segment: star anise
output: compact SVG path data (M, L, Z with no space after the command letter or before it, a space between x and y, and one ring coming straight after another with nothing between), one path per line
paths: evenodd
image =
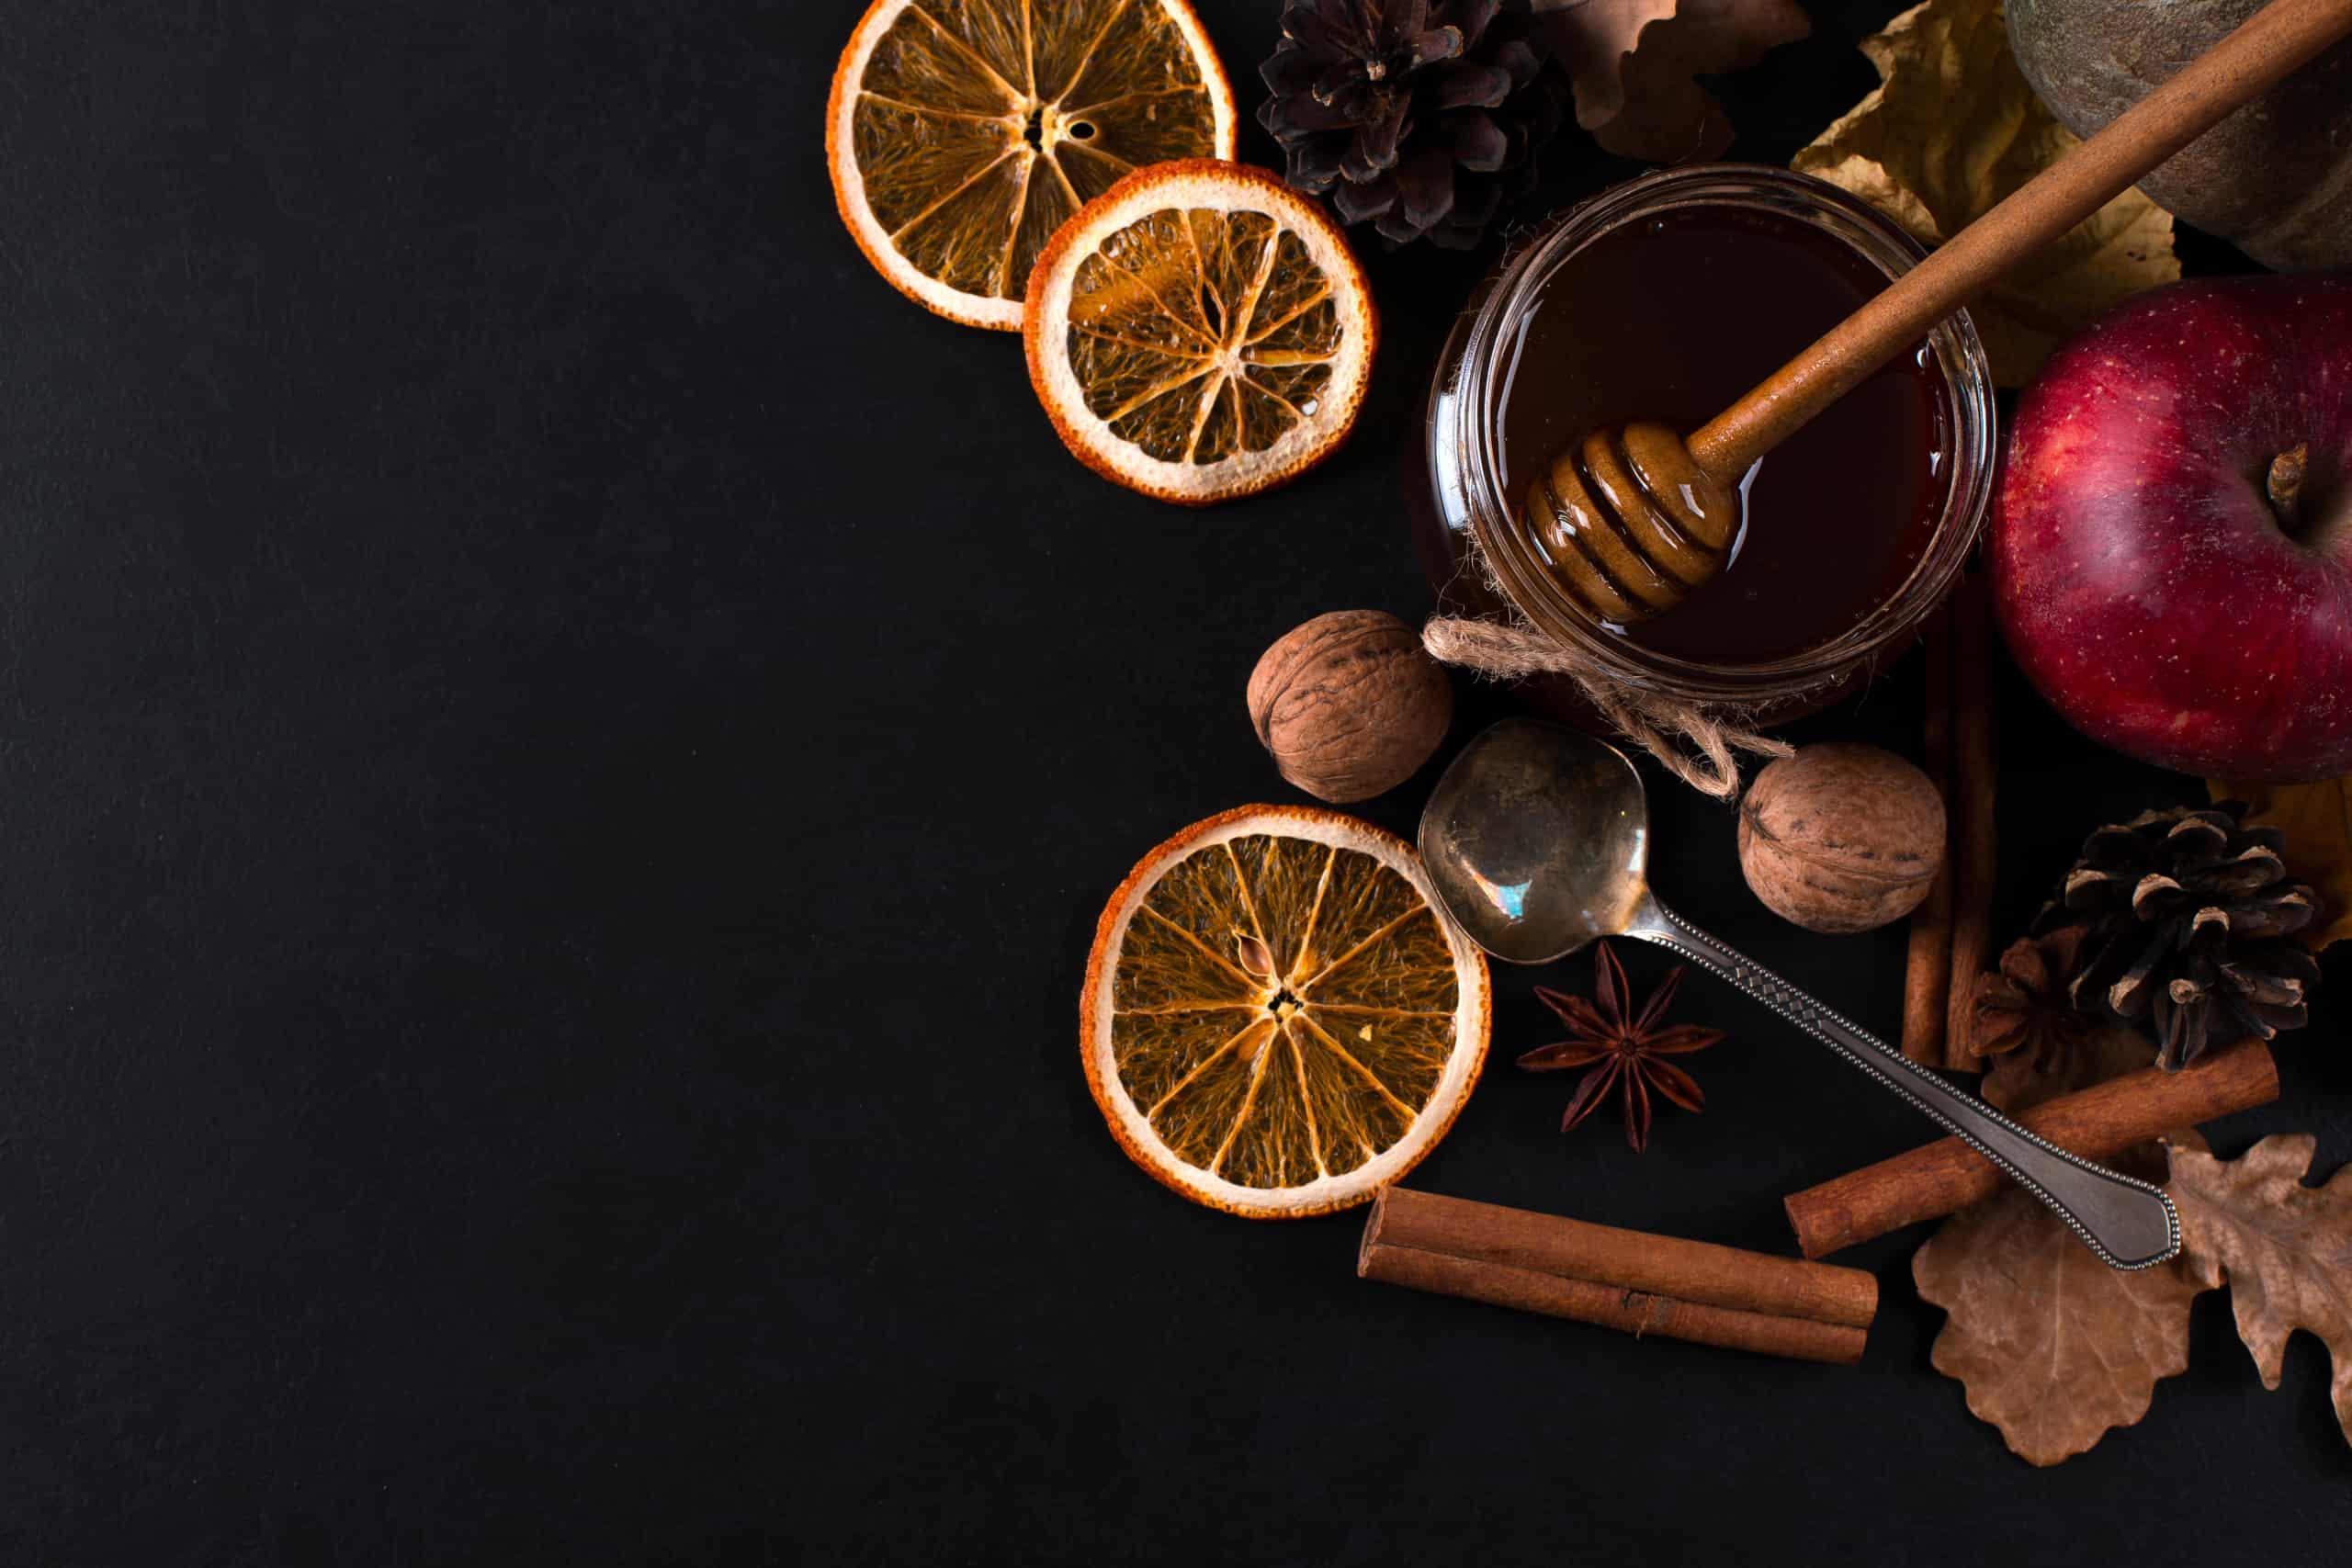
M2101 1021L2075 1008L2069 991L2078 970L2086 928L2075 924L2015 942L2001 956L1996 970L1978 976L1973 986L1971 1036L1965 1043L1971 1054L1983 1059L2019 1052L2033 1070L2047 1071L2091 1037Z
M1636 1152L1645 1150L1652 1117L1652 1092L1693 1113L1704 1110L1704 1094L1688 1073L1661 1058L1701 1051L1724 1038L1721 1031L1689 1025L1664 1026L1663 1020L1684 970L1673 968L1636 1015L1630 1009L1626 977L1609 942L1599 943L1595 998L1591 1001L1539 986L1534 995L1571 1030L1569 1040L1532 1050L1518 1058L1520 1067L1539 1071L1587 1068L1564 1113L1561 1131L1569 1131L1592 1113L1612 1086L1620 1088L1628 1142Z

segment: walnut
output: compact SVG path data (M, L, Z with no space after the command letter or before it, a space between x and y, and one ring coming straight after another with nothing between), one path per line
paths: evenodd
M1907 915L1924 900L1945 859L1945 808L1936 785L1918 767L1883 750L1854 743L1816 744L1770 764L1758 775L1739 810L1738 840L1741 865L1750 886L1768 908L1798 925L1825 933L1871 930Z
M1432 754L1451 726L1453 690L1445 671L1427 654L1415 629L1392 615L1374 611L1341 611L1317 616L1282 637L1261 657L1248 682L1247 702L1253 727L1286 780L1326 801L1352 802L1378 795L1409 779Z

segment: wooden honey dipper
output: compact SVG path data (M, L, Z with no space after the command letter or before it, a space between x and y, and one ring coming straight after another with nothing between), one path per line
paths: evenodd
M1555 458L1526 493L1523 522L1552 560L1554 570L1601 620L1622 623L1645 619L1671 608L1719 570L1738 532L1745 479L1761 457L2006 272L2084 220L2188 142L2352 30L2352 0L2274 0L2101 130L2000 202L1688 438L1656 422L1593 432Z

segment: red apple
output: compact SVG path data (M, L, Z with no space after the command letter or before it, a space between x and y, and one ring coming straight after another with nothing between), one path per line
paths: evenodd
M2352 272L2179 283L2133 298L2062 349L2019 401L1988 545L2000 618L2009 648L2036 686L2070 722L2099 742L2152 763L2224 780L2295 783L2352 773Z

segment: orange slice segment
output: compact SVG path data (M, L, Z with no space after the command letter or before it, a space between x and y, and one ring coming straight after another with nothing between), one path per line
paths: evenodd
M1114 481L1164 500L1198 505L1261 491L1296 477L1334 451L1351 429L1364 393L1378 333L1369 288L1342 233L1319 207L1261 169L1200 159L1159 164L1128 175L1093 199L1056 234L1030 276L1025 341L1034 387L1064 441L1080 459Z
M1098 923L1080 1009L1086 1080L1114 1134L1133 1159L1160 1181L1197 1201L1251 1217L1292 1217L1349 1207L1409 1170L1448 1130L1475 1083L1487 1046L1489 988L1485 956L1440 917L1415 851L1392 836L1341 814L1300 807L1250 806L1193 825L1146 856L1114 896Z
M1225 73L1187 0L875 0L837 64L828 107L827 155L840 213L871 263L900 290L941 314L969 324L1019 331L1030 270L1057 227L1132 169L1173 158L1232 155L1236 108Z

